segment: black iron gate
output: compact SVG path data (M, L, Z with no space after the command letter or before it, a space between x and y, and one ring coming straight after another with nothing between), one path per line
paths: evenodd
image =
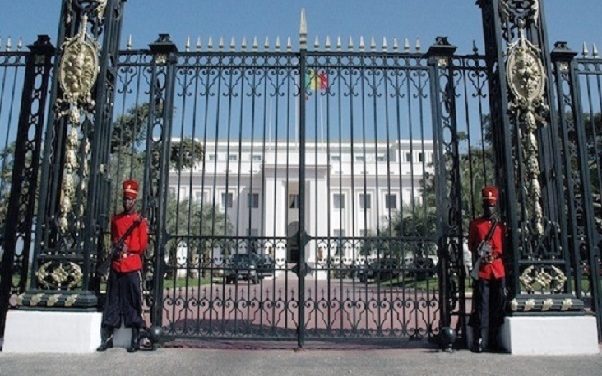
M442 326L452 326L464 333L466 277L463 251L463 206L478 216L478 188L493 181L488 115L487 82L481 55L455 56L455 49L442 37L426 53L395 41L357 46L328 41L315 51L293 51L289 41L287 45L241 41L240 46L221 40L178 50L164 34L146 50L131 50L120 52L111 147L114 212L119 210L119 180L132 176L143 181L142 211L151 219L152 241L146 264L147 305L150 322L174 338L260 338L296 340L334 338L434 339Z
M118 49L124 1L64 0L57 53L42 36L29 53L0 52L0 121L8 126L4 141L0 195L8 197L5 177L12 173L10 197L3 223L0 317L3 322L8 306L21 305L32 308L95 309L104 284L93 271L97 256L103 252L108 216L119 211L120 181L132 177L142 181L141 211L149 218L151 240L144 267L145 313L148 324L160 327L168 338L256 338L298 341L332 339L433 340L448 326L464 340L471 285L465 275L470 267L465 241L468 221L480 214L479 190L484 184L501 183L505 217L511 228L508 244L521 245L505 260L512 277L512 310L525 310L530 301L542 300L529 310L582 311L584 307L600 315L599 182L600 59L577 59L560 44L546 63L554 68L555 87L547 87L546 101L558 98L558 111L551 107L550 125L541 132L544 173L543 220L551 237L539 239L522 230L539 227L523 218L534 205L520 185L524 176L520 130L522 118L509 119L502 47L525 34L545 45L545 27L539 27L539 11L528 2L482 1L487 54L458 55L445 38L439 38L426 52L404 40L325 40L308 50L304 16L297 49L290 41L200 40L179 50L164 33L146 49ZM538 263L570 280L547 295L522 282L539 251ZM89 73L100 72L92 83L62 62L75 54L85 59ZM18 130L11 126L17 82L24 82ZM41 133L48 91L52 104L44 141ZM91 95L75 91L74 82L89 85ZM45 144L42 173L38 174L42 140ZM12 90L5 90L6 77L13 78ZM543 243L553 251L540 251Z

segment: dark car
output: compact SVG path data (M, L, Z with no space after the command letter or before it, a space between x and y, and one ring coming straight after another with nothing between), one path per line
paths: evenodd
M234 254L226 265L225 272L225 283L233 283L238 280L248 280L255 284L260 280L257 272L258 266L258 259L256 254Z
M270 255L260 254L259 255L253 255L256 256L257 264L257 276L261 279L266 277L273 276L275 272L275 261Z
M375 261L359 266L356 271L356 275L360 282L366 282L371 279L383 281L392 279L399 276L400 272L398 260L386 258Z

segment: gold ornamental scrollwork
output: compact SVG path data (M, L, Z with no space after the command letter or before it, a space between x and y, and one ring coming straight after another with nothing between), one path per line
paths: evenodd
M528 206L530 216L533 220L533 227L534 233L541 236L544 232L543 215L541 204L541 189L539 181L540 171L538 156L539 148L536 133L538 127L545 123L549 108L544 101L544 94L546 79L544 67L541 61L539 49L524 37L524 29L521 28L519 40L509 46L508 58L506 67L508 84L513 97L508 110L518 118L522 135L521 139L526 171L526 180L525 188L530 199Z
M80 266L73 262L67 262L49 261L41 265L36 272L36 276L38 280L39 286L45 289L62 290L71 290L79 286L82 281L83 274Z
M531 265L524 270L520 275L519 280L524 290L529 293L539 292L546 293L558 293L564 290L565 285L567 278L564 272L555 266L551 265L541 266L538 267Z
M87 17L85 14L82 18L79 33L72 38L67 38L62 47L63 53L59 67L58 76L59 83L63 93L62 98L58 99L59 104L66 104L68 108L57 113L59 117L67 115L71 122L79 125L80 119L80 114L83 109L93 107L95 103L91 95L91 90L95 83L100 70L98 53L99 49L98 43L89 36L87 30Z

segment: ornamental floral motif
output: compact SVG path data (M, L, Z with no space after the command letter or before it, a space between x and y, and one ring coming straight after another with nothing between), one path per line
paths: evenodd
M60 290L70 290L80 285L83 275L80 266L72 262L66 262L66 263L54 261L50 261L41 265L36 274L40 287L47 289Z
M537 292L550 293L555 293L563 291L567 278L565 274L560 269L553 265L541 266L537 268L533 265L531 265L524 270L519 279L523 288L529 293Z
M63 54L59 67L58 78L63 94L62 98L57 101L60 105L66 104L66 109L58 112L58 116L68 115L69 119L74 123L80 123L80 112L86 108L90 108L94 106L94 101L91 96L91 90L95 82L99 72L98 44L94 41L90 39L86 30L87 26L87 16L83 15L81 23L79 33L72 38L67 38L62 47Z
M525 188L530 198L528 208L533 219L533 227L534 233L540 236L544 234L543 215L541 204L541 190L539 181L540 171L538 156L538 144L535 133L538 127L545 123L548 108L544 101L545 77L545 71L540 59L539 49L525 38L524 29L521 28L520 39L509 46L507 65L507 80L513 99L509 105L509 111L518 118L522 135L521 139L526 171L526 184Z

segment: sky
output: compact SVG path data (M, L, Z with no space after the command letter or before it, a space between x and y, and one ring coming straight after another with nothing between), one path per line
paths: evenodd
M249 41L256 35L262 45L267 36L272 44L278 35L283 40L290 36L295 46L298 38L300 10L305 7L309 32L310 50L317 35L322 43L327 35L334 39L341 35L344 47L351 35L357 48L360 36L364 36L367 43L373 36L379 45L384 35L388 40L408 38L413 46L418 38L423 49L427 49L437 36L447 36L452 44L458 46L458 53L471 53L473 39L478 46L482 46L482 31L480 10L473 0L260 0L129 0L126 4L122 42L124 47L128 36L132 34L134 47L145 47L157 37L158 33L169 33L179 48L183 49L187 36L191 37L193 45L199 35L204 45L210 35L215 43L222 35L228 44L233 36L239 44L243 36ZM565 40L574 50L581 51L583 42L587 42L590 52L593 43L602 49L602 0L544 0L544 5L550 41ZM4 47L7 37L23 38L25 45L34 41L37 34L48 34L55 40L61 1L57 0L0 0L0 37Z

